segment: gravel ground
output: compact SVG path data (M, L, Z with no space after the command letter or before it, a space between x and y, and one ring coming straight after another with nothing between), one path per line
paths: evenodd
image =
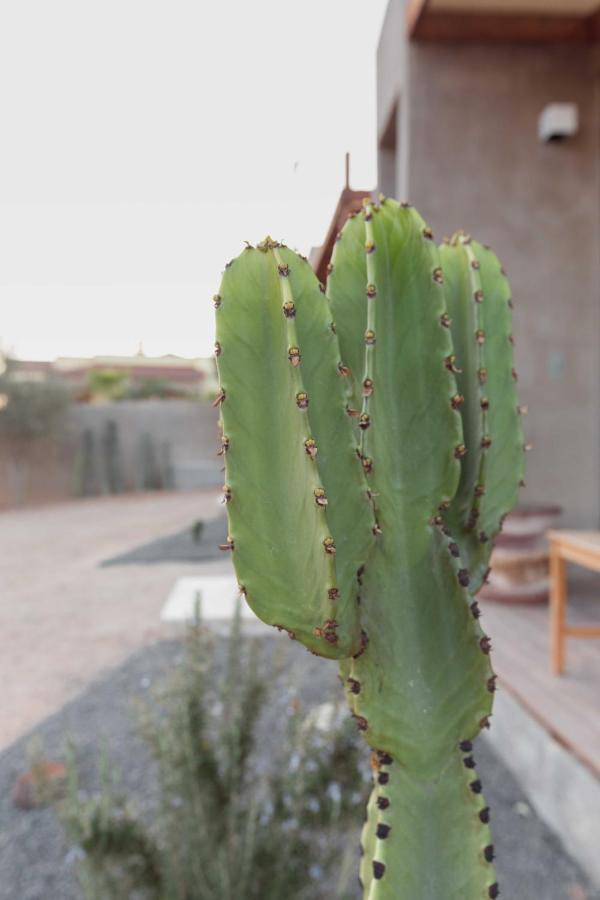
M178 641L161 642L135 654L126 663L92 684L84 693L35 729L49 758L61 758L66 734L75 740L82 784L87 790L96 786L98 753L104 742L115 768L122 773L122 783L128 795L134 795L139 809L148 811L153 805L156 790L153 766L144 745L135 732L135 715L131 712L136 700L148 698L150 690L181 659L181 645ZM478 769L484 783L485 795L492 810L500 881L503 900L598 900L600 893L591 891L580 871L532 811L515 781L485 744L478 747ZM16 777L27 767L26 753L32 735L15 743L0 755L0 900L80 900L73 863L60 826L52 810L19 811L10 802L10 791ZM316 659L288 641L266 638L265 651L284 655L287 677L292 685L299 685L299 697L307 707L332 697L337 688L335 666ZM276 703L272 715L278 716Z
M167 636L159 614L175 582L183 575L181 562L167 562L161 565L137 565L101 567L100 563L127 550L190 527L200 517L208 523L219 511L217 490L185 492L157 492L100 497L0 512L0 632L3 641L0 656L1 701L0 706L0 751L5 749L75 697L103 672L122 663L141 648ZM231 560L223 553L219 561L186 565L190 575L201 575L206 564L224 573L231 571Z

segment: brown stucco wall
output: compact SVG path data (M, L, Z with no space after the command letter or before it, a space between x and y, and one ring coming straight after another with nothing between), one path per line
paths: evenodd
M591 46L412 44L408 47L400 93L407 110L407 161L396 160L399 167L407 163L407 195L429 222L439 239L461 226L492 246L503 260L514 288L516 355L522 398L531 410L524 425L535 450L528 457L527 487L521 500L558 502L565 507L564 525L598 528L600 515L600 127L597 52ZM574 101L580 108L580 134L564 143L540 144L537 135L537 119L545 104L555 101ZM379 54L379 81L399 84L390 46ZM396 30L381 41L403 42ZM402 71L404 50L398 49L397 64ZM380 87L379 96L390 104L389 94Z

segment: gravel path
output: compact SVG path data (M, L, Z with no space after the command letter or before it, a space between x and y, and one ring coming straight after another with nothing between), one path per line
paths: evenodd
M187 493L153 493L89 499L29 509L0 512L0 633L3 637L0 658L0 681L2 688L0 727L0 749L5 748L81 691L106 668L116 666L141 647L169 635L160 624L160 610L176 579L183 574L181 562L167 562L162 565L100 566L101 562L127 550L190 527L198 519L210 520L222 514L216 490ZM208 564L218 571L230 572L231 562L223 559L208 563L190 563L184 574L196 575Z
M148 697L150 689L181 659L181 644L177 641L163 641L139 651L123 664L94 683L35 730L50 758L61 758L66 733L75 739L83 786L89 789L96 785L96 767L100 748L105 741L115 768L121 771L123 786L143 811L151 808L155 795L154 770L144 745L135 733L134 701ZM478 748L477 757L487 799L492 811L503 900L598 900L600 894L591 891L581 873L529 807L515 781L485 744ZM8 795L16 777L26 766L26 750L29 738L25 736L0 755L0 900L80 900L73 866L59 825L50 809L25 812L14 809ZM300 688L299 694L306 707L331 697L338 690L335 665L316 659L288 641L266 638L265 651L284 655L287 679ZM273 704L273 717L278 715L277 704Z

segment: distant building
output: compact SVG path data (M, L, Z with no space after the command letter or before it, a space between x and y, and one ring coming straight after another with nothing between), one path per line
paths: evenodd
M179 396L183 394L204 394L213 388L215 380L213 360L200 358L187 359L174 355L166 355L158 357L148 357L141 352L134 356L97 356L89 358L60 357L51 362L43 361L19 360L15 361L15 376L27 380L45 380L51 377L59 377L71 384L77 397L82 400L86 399L89 377L91 372L116 372L124 374L130 387L135 388L150 383L159 383L164 385L168 393L169 389Z

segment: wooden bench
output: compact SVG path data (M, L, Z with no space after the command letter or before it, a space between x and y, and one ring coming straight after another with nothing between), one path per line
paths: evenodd
M584 638L600 637L600 626L569 626L566 622L567 589L566 574L566 563L570 562L600 573L600 531L574 531L552 530L547 534L550 545L550 622L551 666L554 674L561 674L565 667L565 637Z

